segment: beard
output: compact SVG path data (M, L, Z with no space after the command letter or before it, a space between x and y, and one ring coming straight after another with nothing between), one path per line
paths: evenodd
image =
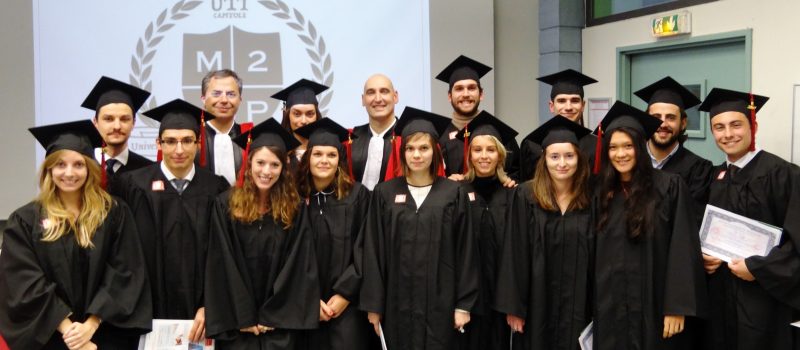
M455 101L451 101L451 104L455 112L460 115L465 116L471 116L475 115L479 108L480 102L480 100L476 100L474 105L473 108L469 109L470 110L465 110L459 107L458 103Z
M678 142L681 137L683 132L677 133L670 128L668 129L660 129L655 132L663 131L667 131L671 132L671 136L665 141L660 140L655 137L651 137L652 144L656 147L663 150L667 149L673 146L677 142Z

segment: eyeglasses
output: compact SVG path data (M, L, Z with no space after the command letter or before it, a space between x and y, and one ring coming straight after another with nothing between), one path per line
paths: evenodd
M193 147L198 141L196 139L189 137L181 139L170 138L160 139L159 142L162 146L167 148L172 149L176 147L180 144L185 148Z

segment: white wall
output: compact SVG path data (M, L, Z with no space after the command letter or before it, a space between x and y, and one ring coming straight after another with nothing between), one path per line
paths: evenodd
M800 82L800 39L794 26L800 9L800 0L723 0L686 8L692 15L692 36L697 36L721 33L753 28L752 63L752 89L754 93L771 97L769 101L758 114L759 126L757 141L760 147L788 160L791 156L793 85ZM586 87L586 96L591 97L615 97L617 76L616 49L621 47L656 42L649 34L650 20L660 14L655 14L588 28L583 31L583 71L600 82ZM674 13L681 10L674 10L666 13ZM800 134L793 137L800 138Z

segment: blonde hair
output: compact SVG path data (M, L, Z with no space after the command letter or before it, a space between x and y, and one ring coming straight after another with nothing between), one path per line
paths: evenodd
M252 180L251 166L253 155L263 148L267 149L279 159L282 165L280 177L269 191L268 211L275 222L282 222L285 229L290 228L297 212L300 199L287 163L287 154L279 149L271 146L265 146L251 151L247 160L244 177L244 183L242 187L233 187L229 200L230 214L232 219L247 224L252 223L262 217L257 197L258 189Z
M94 159L81 154L87 168L87 178L81 189L81 206L79 214L76 218L68 211L60 196L52 176L52 169L61 161L61 157L68 150L58 150L47 156L40 169L39 183L40 193L35 201L41 205L47 220L44 229L42 241L52 242L57 240L71 232L75 232L75 238L79 246L83 248L93 248L92 239L97 230L104 222L113 203L112 197L100 187L101 169Z
M498 152L498 160L496 168L495 173L498 179L501 183L505 183L509 178L504 169L504 166L507 155L507 151L503 144L495 136L489 135L479 135L478 137L484 136L489 137L492 142L494 142ZM476 176L473 164L471 158L471 150L467 156L468 170L465 177L468 182L472 182ZM471 143L474 138L470 142L470 150L471 148Z

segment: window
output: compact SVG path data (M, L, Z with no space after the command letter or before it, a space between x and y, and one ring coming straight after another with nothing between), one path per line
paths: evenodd
M587 26L591 26L657 13L709 2L718 0L586 0Z

